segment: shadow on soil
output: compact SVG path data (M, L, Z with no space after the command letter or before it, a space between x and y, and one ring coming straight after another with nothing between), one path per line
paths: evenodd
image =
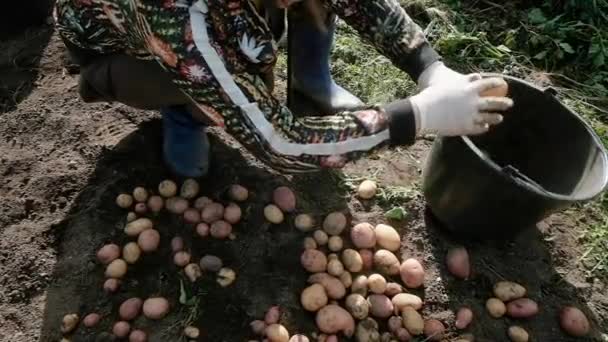
M263 216L263 207L271 201L272 189L288 181L246 161L238 151L213 138L213 157L211 174L201 181L201 193L226 203L225 192L228 185L237 182L250 189L250 198L242 205L244 220L235 226L236 239L223 241L195 237L194 229L179 218L164 213L152 218L162 237L160 250L142 257L138 263L130 268L119 292L109 296L102 289L104 268L96 261L95 253L103 244L111 242L124 245L128 240L122 231L127 213L115 205L115 196L122 192L130 192L135 186L144 186L154 192L160 180L172 177L162 165L159 120L142 124L139 129L124 139L112 150L102 153L95 170L64 221L55 228L58 259L48 291L41 341L59 341L61 337L59 329L62 318L67 313L78 313L81 317L93 311L104 315L100 325L94 329L78 328L70 341L112 341L113 337L108 333L117 318L118 307L123 300L135 296L144 298L159 295L167 297L171 304L172 311L163 321L153 322L141 317L132 322L132 326L144 329L151 335L149 341L178 341L185 324L193 323L202 329L199 341L243 341L251 338L249 323L254 319L262 318L266 309L275 304L284 308L282 320L292 332L312 330L313 319L300 308L299 293L306 284L307 275L299 264L303 235L292 226L293 216L287 215L284 224L268 225ZM206 274L196 284L191 284L173 264L169 241L176 235L183 236L196 261L205 254L213 254L222 258L226 266L235 269L238 281L226 289L216 285L214 274ZM298 210L312 211L321 214L346 207L343 197L330 177L316 174L298 178L293 184L298 192ZM189 306L179 304L180 280L184 283L188 298L199 298ZM315 191L299 192L304 189Z

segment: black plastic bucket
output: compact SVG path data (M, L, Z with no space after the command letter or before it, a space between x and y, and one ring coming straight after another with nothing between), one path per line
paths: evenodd
M575 202L592 199L605 190L608 182L608 158L600 139L581 117L558 101L551 90L543 90L518 79L502 76L509 84L509 97L513 98L515 105L505 116L505 121L486 134L475 137L437 138L427 160L423 173L423 191L429 207L436 218L448 229L460 233L483 238L502 237L515 234L525 228L530 227L556 211L561 210Z

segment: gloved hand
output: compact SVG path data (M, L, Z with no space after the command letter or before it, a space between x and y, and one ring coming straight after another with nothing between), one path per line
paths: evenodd
M420 90L433 86L463 86L473 81L481 79L481 75L477 73L466 75L459 73L449 68L442 62L439 61L432 64L423 71L418 80L418 86Z
M416 118L417 135L434 134L445 136L475 135L487 132L490 126L502 123L503 117L498 112L505 111L513 106L513 101L506 97L481 97L479 93L504 85L505 81L500 78L489 78L470 82L463 86L432 86L415 95L410 98Z

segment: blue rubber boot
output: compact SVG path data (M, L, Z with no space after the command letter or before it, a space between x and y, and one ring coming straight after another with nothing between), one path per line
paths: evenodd
M209 157L210 145L205 130L205 125L195 120L190 113L186 110L184 106L172 106L161 109L163 124L163 154L165 162L173 172L181 176L189 178L198 178L207 174L209 167Z
M361 100L334 82L330 72L330 54L333 43L336 26L336 15L330 15L326 22L326 31L320 28L304 13L290 14L288 23L289 29L288 37L289 41L289 53L291 80L291 87L294 92L304 96L309 99L320 109L328 115L343 110L357 108L363 104Z

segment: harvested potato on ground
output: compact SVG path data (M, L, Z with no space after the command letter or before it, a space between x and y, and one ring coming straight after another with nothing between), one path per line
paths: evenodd
M473 312L470 308L466 307L462 307L457 311L456 316L455 327L460 330L465 329L469 326L473 319Z
M363 264L362 266L364 271L368 271L372 270L373 266L373 257L374 253L371 250L367 249L362 249L358 251L361 257Z
M399 235L397 231L392 227L384 224L380 224L375 227L374 231L376 238L377 245L392 252L398 251L401 245L401 240Z
M135 221L137 218L137 214L134 212L130 212L127 214L126 221L128 223Z
M190 253L189 253L185 251L178 251L178 252L174 254L174 256L173 260L175 265L179 267L184 267L190 263L191 257Z
M310 342L310 341L307 336L299 334L292 336L289 340L289 342Z
M177 193L177 187L176 183L170 180L165 180L160 183L158 187L158 191L160 195L166 198L174 197Z
M209 236L210 234L210 228L208 224L203 222L200 223L196 225L196 232L199 236L204 238Z
M154 213L157 213L161 211L164 206L164 201L162 197L158 196L155 195L148 198L147 202L147 206L150 211Z
M378 324L376 321L369 317L357 323L355 336L357 341L366 341L375 342L380 340L380 336Z
M325 245L328 243L329 239L328 235L322 230L317 230L313 233L313 237L318 245L321 246Z
M427 340L432 341L442 341L445 330L445 327L442 322L434 319L429 319L424 324L424 334L427 338Z
M83 321L83 325L88 328L94 327L99 323L101 319L101 315L100 315L96 313L91 313L84 317Z
M400 269L400 274L401 278L405 285L409 288L417 288L423 285L424 282L425 272L423 267L418 260L412 258L406 260L401 264Z
M144 331L140 330L133 330L129 335L129 342L146 342L147 340L147 335Z
M363 199L370 199L374 197L376 195L377 187L376 183L370 180L365 180L359 185L358 190L358 196Z
M323 222L323 230L329 235L333 236L340 235L345 228L347 223L346 217L343 213L339 212L333 212L326 216Z
M355 319L360 320L367 318L369 314L370 308L370 302L366 300L363 296L359 294L353 293L348 296L345 301L345 307Z
M506 312L506 307L505 305L500 299L496 298L491 298L486 301L486 308L490 315L494 318L499 318L503 316Z
M131 237L135 237L142 233L143 231L154 228L153 227L153 223L150 219L146 218L140 218L133 221L131 222L126 225L124 230L126 234L127 235Z
M105 265L106 265L119 258L120 256L120 248L118 245L114 244L107 244L98 250L97 254L97 258L99 262Z
M255 320L250 323L250 327L251 327L253 333L257 335L263 335L267 326L267 325L264 321L260 320Z
M134 207L134 212L138 215L143 215L147 213L148 212L148 208L146 204L144 203L137 203Z
M123 338L127 337L130 331L130 325L128 322L120 321L113 325L112 332L115 336L119 338Z
M327 258L324 253L315 249L307 249L302 253L301 258L301 263L305 270L312 273L320 272L324 272L327 268Z
M308 282L312 284L316 283L320 284L324 287L329 298L334 299L340 299L344 297L346 293L346 289L342 283L339 279L330 275L326 273L315 273L308 278Z
M494 285L493 291L495 296L499 299L504 302L508 302L516 299L523 298L526 294L526 289L522 286L516 283L508 281L500 281Z
M141 250L137 243L133 242L128 242L123 248L123 253L122 251L123 258L127 263L131 264L135 264L139 259L141 255Z
M214 222L223 218L224 214L224 207L222 204L214 202L215 203L211 203L204 207L201 213L201 218L203 222L210 224Z
M356 225L351 229L350 234L351 240L356 247L360 249L374 248L376 244L376 238L373 227L371 224L364 222Z
M314 238L310 237L306 237L304 240L303 245L305 249L316 249L317 247L317 243Z
M202 278L202 271L198 264L193 263L189 263L184 269L184 272L189 280L192 282L196 282L201 276Z
M105 273L105 277L108 278L112 278L119 279L123 277L127 272L127 263L122 259L117 259L113 261L106 267Z
M381 249L374 253L373 262L377 270L384 274L389 275L395 275L399 274L400 270L400 264L398 258L391 252L387 250Z
M182 237L176 236L178 237L174 237L171 241L171 248L173 252L177 252L183 250L184 248L184 241Z
M460 279L467 279L470 275L470 263L469 256L467 250L463 247L457 247L449 250L446 257L446 262L448 270L451 274Z
M187 337L191 339L198 339L200 335L200 330L196 327L192 326L188 326L184 328L184 335Z
M143 187L136 187L133 191L133 197L136 202L146 202L148 198L148 191Z
M267 221L274 224L278 224L282 223L284 219L284 215L282 211L276 205L270 204L264 208L264 215Z
M560 325L563 330L568 334L572 336L580 337L588 335L590 330L590 325L589 321L584 313L579 309L575 307L568 306L563 308L560 312Z
M339 342L339 340L337 336L335 335L329 335L326 340L325 342Z
M370 303L370 314L375 317L382 318L388 318L393 314L394 308L393 304L389 298L384 295L372 294L367 299Z
M223 263L221 259L219 257L211 255L206 255L201 258L200 262L200 266L202 270L210 272L217 272L223 267Z
M375 294L382 294L385 292L387 284L386 280L382 275L378 274L371 274L368 278L368 286L370 291Z
M153 229L147 229L141 233L138 237L138 241L137 242L142 252L147 253L155 252L158 248L160 243L160 236L159 232Z
M306 288L305 288L301 294L301 303L304 309L308 311L316 312L316 311L328 304L328 298L324 288L321 284L314 284Z
M421 335L424 331L424 322L420 314L412 307L407 306L402 309L402 315L404 326L410 334L415 335Z
M200 190L200 186L198 182L196 180L192 179L186 179L182 185L180 191L180 197L187 199L191 199L195 198L198 194Z
M227 287L231 285L236 279L236 275L235 271L229 268L221 268L218 272L216 281L219 285L223 287Z
M267 327L266 328L265 333L267 338L269 342L289 342L289 334L286 328L283 326L279 324L272 324Z
M227 222L222 220L218 220L218 221L213 222L210 227L210 235L215 238L218 239L225 239L229 237L232 232L232 225Z
M300 214L295 217L294 222L295 227L299 230L303 232L308 232L313 230L315 225L315 220L311 215L307 214Z
M236 184L235 184L229 187L228 194L231 199L240 202L242 202L247 200L249 194L248 190L244 187L240 185Z
M110 278L104 281L103 287L104 291L108 293L112 293L116 292L119 288L121 283L120 280L114 278Z
M341 237L337 236L333 236L329 238L328 243L328 249L333 252L337 252L342 250L343 246L343 241Z
M508 335L512 342L528 342L529 338L529 335L526 330L521 327L517 326L512 326L508 328Z
M397 342L397 341L390 332L383 332L381 336L379 341L382 342Z
M537 314L539 310L538 304L534 301L528 298L521 298L509 302L506 306L507 311L507 315L513 318L529 318Z
M327 256L328 261L337 260L339 260L339 258L337 254L336 253L332 253L328 255Z
M201 220L201 215L200 211L194 208L189 208L183 213L183 217L185 222L191 224L198 224Z
M230 203L226 207L224 211L224 220L231 224L235 224L239 222L240 222L242 215L242 211L240 207L234 203Z
M347 249L342 252L342 262L346 269L350 272L356 273L360 272L363 268L363 261L360 254L355 250L351 249Z
M398 340L401 341L410 341L412 337L408 331L404 328L401 328L397 330L395 334Z
M407 293L401 293L394 296L391 301L392 301L396 313L402 312L405 307L411 307L417 310L421 310L423 302L421 298L413 294Z
M152 297L154 298L149 298L144 301L143 306L143 313L146 318L154 320L159 320L163 318L169 313L170 305L167 299L162 297Z
M337 259L335 259L329 261L327 267L327 272L331 275L337 277L339 277L344 271L344 267L342 263Z
M367 295L368 283L368 278L364 275L360 275L354 278L351 288L352 293L357 293L363 295L361 296L365 296Z
M328 334L335 334L341 332L346 336L350 337L354 334L355 328L355 323L353 317L344 309L337 305L330 304L322 308L317 312L316 321L317 326L321 332Z
M63 334L67 334L75 330L79 322L79 316L76 314L68 314L63 317L61 327L61 331Z
M135 297L136 298L131 298L126 300L120 305L119 310L119 316L122 320L127 321L133 320L140 314L143 304L143 300L139 298Z
M341 281L345 288L349 288L352 284L353 281L352 276L350 272L344 271L339 277L340 281Z
M264 320L267 325L274 324L278 323L280 318L280 307L278 306L273 306L269 308L265 314Z
M388 321L387 326L390 332L394 334L398 330L403 327L403 321L402 317L398 316L391 316Z
M116 203L120 208L127 209L131 207L133 203L133 198L131 195L127 194L119 194L116 199Z
M213 199L212 201L209 197L203 196L198 198L197 198L194 203L193 207L202 211L203 208L209 204L213 203Z
M291 189L284 186L282 186L275 189L273 193L273 202L282 210L286 212L291 212L295 210L296 206L296 199L295 195Z
M172 197L167 199L166 198L165 204L166 210L173 214L180 215L181 215L188 209L189 205L188 201L186 199L179 197Z
M403 289L401 285L397 283L393 282L388 282L384 294L391 298L403 292Z

